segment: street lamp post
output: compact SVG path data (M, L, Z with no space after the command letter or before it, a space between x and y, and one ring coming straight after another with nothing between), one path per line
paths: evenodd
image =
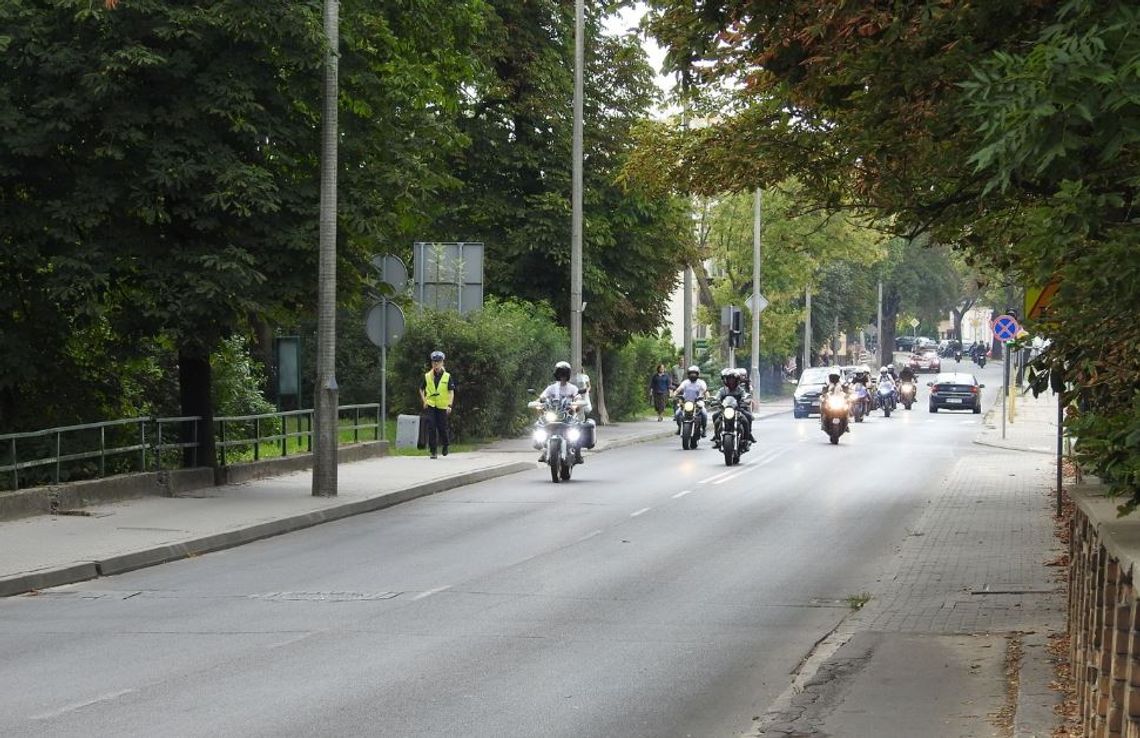
M339 33L338 0L324 0L324 25L329 46L325 66L325 79L322 118L321 185L319 223L319 272L317 358L317 385L315 389L313 441L314 445L312 491L313 496L337 496L338 389L335 374L336 241L338 124L338 77Z
M572 207L570 313L571 319L571 363L575 376L582 372L582 241L583 219L582 208L583 186L583 92L584 42L584 0L575 0L575 55L572 148Z

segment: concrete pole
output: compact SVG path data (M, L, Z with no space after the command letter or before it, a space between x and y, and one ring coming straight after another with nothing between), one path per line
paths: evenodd
M693 295L693 286L694 276L692 268L687 267L684 273L683 292L683 308L684 354L684 363L686 368L693 364Z
M806 313L804 329L804 369L808 368L812 366L812 341L811 318L812 309L811 304L811 289L809 285L805 290Z
M570 308L571 318L571 363L575 377L582 372L582 281L583 277L582 248L583 214L582 209L583 187L583 89L584 45L584 0L575 0L575 55L572 148L572 223Z
M762 190L758 187L755 192L754 207L753 271L753 292L754 298L761 294L761 264L762 250L761 239L762 217ZM751 375L751 382L754 398L758 396L760 387L759 363L760 359L760 312L754 303L751 307L752 312Z
M877 337L879 360L880 366L890 362L883 362L885 349L883 341L883 285L881 279L878 283L877 324Z
M317 379L315 394L313 441L314 445L312 487L312 496L337 496L338 431L338 388L335 376L336 290L336 234L337 198L339 13L338 0L324 0L324 26L330 49L325 62L325 78L322 117L322 141L319 228Z

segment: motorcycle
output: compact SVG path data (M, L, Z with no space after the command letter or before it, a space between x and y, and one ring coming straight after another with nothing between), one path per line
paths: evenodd
M910 410L915 400L916 387L914 383L909 381L902 381L899 385L899 395L902 403L906 410Z
M831 444L837 445L841 436L848 430L848 424L849 402L845 396L837 394L830 394L825 396L821 404L822 428L829 436Z
M852 415L856 423L861 423L870 410L870 394L867 388L861 382L856 382L853 386L854 399L851 405L852 409Z
M570 480L573 466L577 463L578 448L582 446L584 426L574 415L579 405L569 398L558 398L548 397L530 403L530 407L540 412L532 436L535 449L544 449L546 462L550 470L552 483Z
M962 358L962 354L961 350L955 350L953 353L954 359L956 363L960 363Z
M880 384L878 388L878 398L879 404L883 411L884 417L889 418L892 411L896 406L896 402L893 389L885 384Z
M686 450L697 449L701 434L701 426L703 418L704 401L682 400L678 398L677 402L680 404L681 416L681 436L682 448Z
M974 358L975 363L981 368L985 368L986 359L986 355L983 353L978 353Z
M736 398L730 395L722 400L720 408L721 424L720 447L723 454L726 466L732 466L739 463L740 455L748 451L750 445L748 439L748 429L744 427L745 417L740 411Z

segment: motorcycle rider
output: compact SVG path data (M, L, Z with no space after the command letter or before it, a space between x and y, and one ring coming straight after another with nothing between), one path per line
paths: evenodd
M897 383L899 379L899 376L897 372L893 363L891 363L885 368L887 372L890 376L894 383Z
M700 376L699 366L693 365L686 370L687 378L681 382L673 396L678 397L685 401L691 401L695 403L707 399L708 393L707 383ZM700 430L702 439L707 436L707 413L703 406L700 410ZM676 435L681 434L683 409L679 403L675 413L675 421L677 426Z
M888 367L880 367L879 387L888 389L893 400L897 402L897 386L896 382L898 378L891 370L894 365L888 365Z
M569 363L565 361L560 361L555 364L553 376L555 381L544 389L536 402L531 404L537 406L546 399L553 399L560 400L568 398L572 401L580 396L580 389L574 384L570 383L572 369ZM575 463L583 463L580 449L575 446ZM545 449L543 450L538 462L543 463L547 461Z
M821 409L829 395L840 395L849 401L850 387L841 381L841 376L838 370L833 369L828 376L828 383L824 385L821 395ZM821 410L821 429L828 431L826 413ZM849 426L845 432L850 432Z
M755 439L752 433L752 426L753 416L751 412L751 397L744 384L741 380L741 370L725 368L721 371L722 386L716 396L718 409L714 414L714 436L713 445L714 449L720 449L720 437L722 422L722 412L720 408L725 398L731 395L737 400L737 409L744 419L744 426L747 432L746 439L749 443L755 443Z
M916 378L915 377L914 371L909 365L905 365L899 373L898 380L901 382L914 382Z

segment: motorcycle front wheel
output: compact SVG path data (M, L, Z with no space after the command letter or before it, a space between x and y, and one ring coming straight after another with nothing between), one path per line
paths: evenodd
M735 452L735 439L730 435L726 435L722 440L722 450L726 466L732 466L734 462Z
M552 482L556 483L560 483L561 449L560 444L557 440L553 440L549 443L548 456L548 463L550 470Z

